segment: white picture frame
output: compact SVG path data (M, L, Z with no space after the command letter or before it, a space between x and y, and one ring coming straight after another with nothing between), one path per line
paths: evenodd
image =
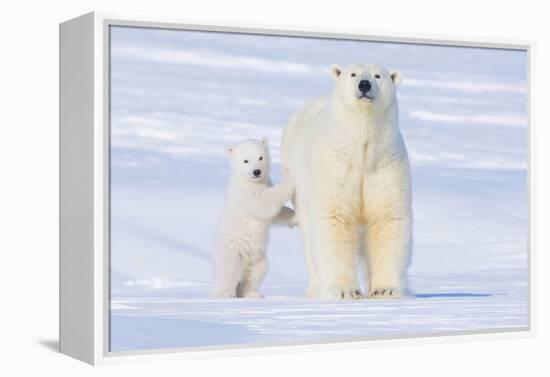
M528 64L528 169L529 189L533 180L533 107L532 94L534 41L501 40L424 35L369 32L358 30L329 30L310 27L291 27L276 25L242 25L229 23L212 25L191 21L130 16L92 12L60 24L60 352L91 364L108 364L140 360L167 359L220 356L235 354L259 354L273 352L292 352L298 349L330 349L346 347L369 347L387 343L415 344L424 342L470 340L534 336L534 271L535 251L529 241L529 326L519 329L464 334L460 336L442 334L434 337L391 339L373 339L349 342L296 344L245 348L236 346L135 352L109 352L109 116L108 112L109 90L109 26L132 26L155 27L188 30L198 30L344 39L475 47L516 49L526 51ZM529 199L529 214L532 222L532 203ZM534 228L530 222L530 240Z

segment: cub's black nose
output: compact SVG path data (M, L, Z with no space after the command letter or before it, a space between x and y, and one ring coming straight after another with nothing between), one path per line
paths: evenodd
M253 171L254 176L258 177L259 175L260 177L261 171L262 170L257 169Z
M371 83L367 80L361 80L359 83L358 87L361 92L369 92L371 88Z

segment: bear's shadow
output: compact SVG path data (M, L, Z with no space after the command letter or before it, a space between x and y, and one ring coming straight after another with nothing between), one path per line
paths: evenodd
M493 294L485 293L476 293L460 292L457 292L453 293L423 293L410 295L415 298L450 298L471 297L489 297L493 296Z

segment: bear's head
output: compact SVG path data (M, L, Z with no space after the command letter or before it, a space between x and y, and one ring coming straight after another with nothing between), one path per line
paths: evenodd
M355 109L361 109L375 113L381 113L396 103L396 88L399 84L401 80L401 73L396 70L389 71L380 65L369 64L371 65L356 64L343 68L337 65L331 66L331 71L335 84L335 96L339 100L348 108Z
M267 138L264 137L259 140L250 139L244 140L235 145L229 146L225 149L230 161L231 171L232 177L256 183L265 183L269 180L270 170L270 157Z

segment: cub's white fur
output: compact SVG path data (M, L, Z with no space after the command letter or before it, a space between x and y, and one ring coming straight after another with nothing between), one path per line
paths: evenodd
M270 224L278 223L294 226L294 210L284 206L285 201L290 200L294 192L294 184L288 179L276 186L272 186L269 176L270 170L270 158L267 137L260 140L246 140L226 149L230 159L231 172L226 201L217 229L214 248L214 276L211 297L218 298L245 297L251 298L262 297L258 290L267 270L266 248L268 241Z
M332 94L309 101L294 114L284 132L282 142L283 168L290 172L296 185L295 206L297 219L303 236L305 253L310 279L307 294L311 297L334 298L356 298L362 296L356 263L360 262L365 273L368 297L377 298L393 298L407 294L406 273L410 258L412 241L412 220L410 170L406 149L398 125L398 111L396 90L402 75L397 71L389 71L379 65L353 65L343 69L337 66L331 68L336 87Z

